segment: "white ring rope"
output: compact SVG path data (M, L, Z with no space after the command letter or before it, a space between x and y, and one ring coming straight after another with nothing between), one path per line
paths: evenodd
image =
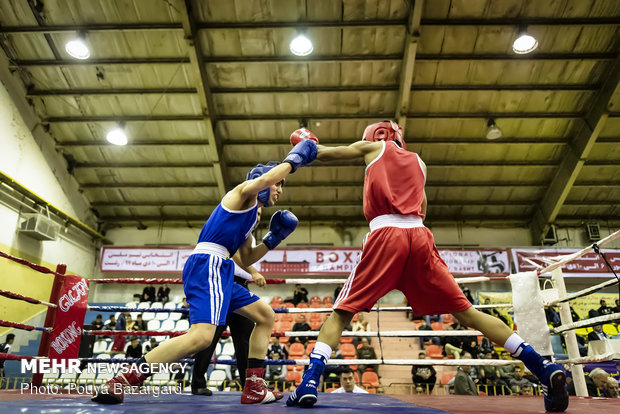
M591 245L579 251L572 254L563 256L558 256L562 259L556 261L552 264L544 268L538 270L538 274L550 273L552 271L564 265L569 262L586 254L593 250L593 245ZM620 237L620 229L596 243L598 246L602 246Z
M601 283L571 294L557 300L549 303L548 306L552 306L561 303L569 301L584 296L588 294L593 293L603 288L611 286L618 284L618 280L614 278Z
M289 313L320 313L331 312L335 309L331 308L288 308L288 312L277 312L278 314ZM373 307L369 312L381 311L379 312L388 311L411 311L411 307L405 306L395 306L393 307ZM473 305L473 307L478 309L499 308L512 308L514 305L506 303L504 304Z
M447 336L457 337L466 336L484 336L481 332L473 330L423 330L421 331L381 331L380 333L381 337L424 337ZM348 331L344 331L341 336L348 337L375 337L379 336L379 332L369 331L358 331L354 332ZM287 337L316 337L319 335L319 331L287 331L282 333Z
M617 353L605 353L605 354L590 356L576 358L563 360L555 360L555 362L560 364L567 365L576 365L590 363L603 362L612 360L616 359Z
M562 325L555 328L553 330L554 333L559 333L574 329L595 326L607 321L620 320L620 313L614 313L612 314L604 315L593 318L587 319L580 321Z
M348 279L321 279L317 278L313 279L298 279L288 278L283 280L285 280L285 284L344 284ZM480 276L474 277L465 277L453 278L459 284L463 284L483 282L489 281L500 280L508 280L508 276L498 276L494 277Z

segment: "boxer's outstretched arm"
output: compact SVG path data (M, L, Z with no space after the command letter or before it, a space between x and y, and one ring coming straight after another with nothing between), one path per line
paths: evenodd
M257 247L252 247L251 238L252 237L248 237L242 246L238 250L239 257L241 260L241 264L248 267L252 265L262 258L269 250L265 244L261 242Z
M240 210L248 208L255 204L258 193L262 190L280 182L289 174L292 168L289 163L282 163L273 168L266 173L257 178L245 181L237 186L222 198L222 204L227 208L233 210Z
M317 159L322 161L343 160L350 160L364 157L368 154L374 151L380 151L382 144L381 142L358 141L348 146L328 147L321 145L317 145L318 150Z

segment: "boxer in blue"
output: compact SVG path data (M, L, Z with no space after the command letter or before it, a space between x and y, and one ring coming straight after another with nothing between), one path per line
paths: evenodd
M101 403L113 404L123 402L127 387L139 385L148 377L149 363L170 363L191 355L210 346L217 326L225 323L228 312L235 312L254 321L255 325L250 340L245 386L240 401L245 404L274 402L282 398L282 393L269 391L264 380L265 366L264 361L274 322L274 313L271 307L240 285L233 283L235 265L231 258L237 251L243 264L249 267L293 232L297 225L297 218L289 211L277 211L271 218L269 231L261 244L252 248L250 235L256 221L258 207L268 207L276 203L281 193L284 178L298 168L309 164L316 158L317 150L316 144L309 140L304 140L294 147L281 164L271 162L265 165L259 164L250 171L245 181L226 194L206 222L200 234L198 244L183 268L183 282L189 308L190 328L187 334L170 339L154 349L137 362L142 372L133 368L115 377L102 386L92 400Z

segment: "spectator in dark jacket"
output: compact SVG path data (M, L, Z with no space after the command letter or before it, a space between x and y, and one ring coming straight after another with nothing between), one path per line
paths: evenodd
M454 386L456 395L479 395L475 384L473 380L468 375L471 369L471 366L459 366L455 377Z
M306 321L304 315L300 315L299 320L299 322L295 323L293 326L293 331L308 331L312 330L310 326ZM308 337L304 336L299 336L301 337L294 337L294 342L299 342L305 345L308 341Z
M609 339L609 335L602 330L602 325L596 325L593 327L593 331L589 333L587 337L589 341L596 340L602 340Z
M603 299L601 299L599 303L600 303L600 306L597 311L598 311L599 315L605 315L613 313L613 312L612 308L608 307L605 300Z
M125 354L126 358L141 358L142 356L142 347L139 342L139 338L137 337L132 337L131 342L127 347Z
M412 381L416 386L421 386L426 393L430 394L433 390L436 383L437 382L436 371L432 365L413 365L411 372L412 377ZM418 359L426 359L426 355L425 352L419 352Z
M143 289L143 293L141 299L142 302L154 302L156 298L156 292L154 287L149 285L148 285Z
M169 299L170 289L167 284L165 284L159 288L157 292L157 301L160 302L165 303L169 301Z

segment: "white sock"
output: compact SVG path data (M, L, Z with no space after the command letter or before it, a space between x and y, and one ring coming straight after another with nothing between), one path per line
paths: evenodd
M326 362L330 358L332 351L331 347L327 344L322 342L316 342L312 352L311 351L310 357L318 358L322 357Z
M511 355L516 353L520 345L525 342L518 334L514 333L507 339L507 340L503 347L508 351Z

